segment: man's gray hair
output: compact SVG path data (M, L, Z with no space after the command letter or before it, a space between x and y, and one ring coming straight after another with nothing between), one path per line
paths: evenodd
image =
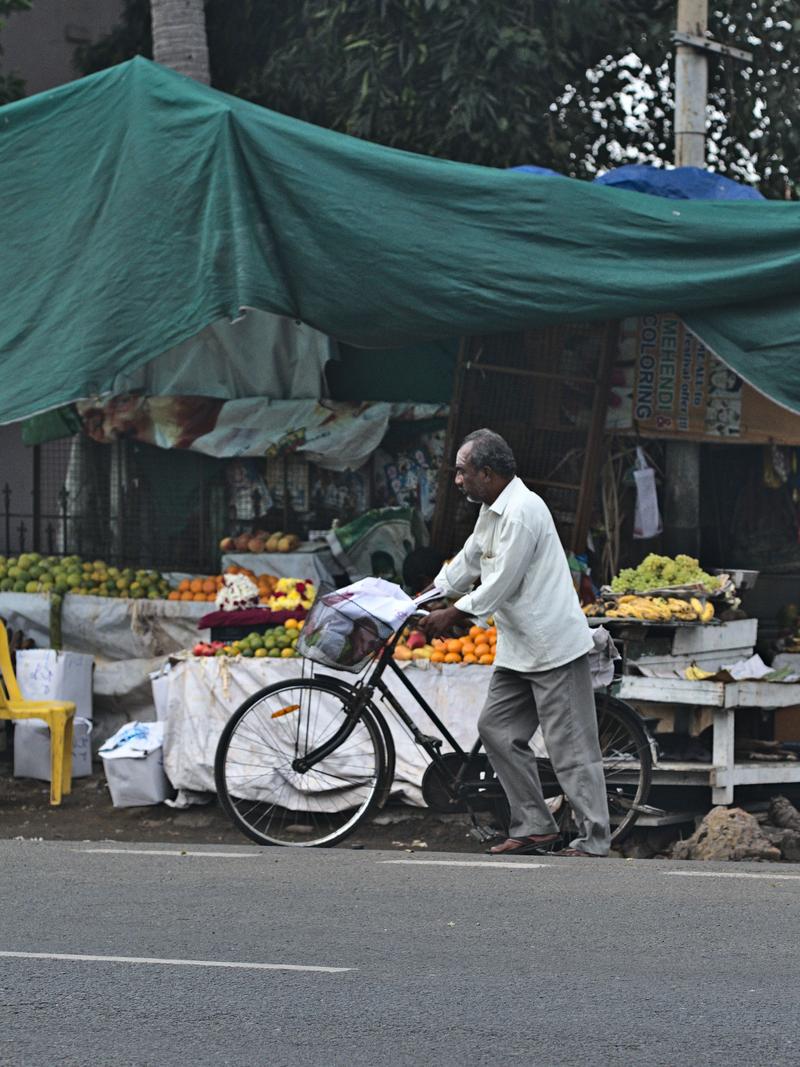
M473 467L477 469L489 468L503 477L513 477L517 470L515 457L509 445L501 435L487 428L483 428L472 432L465 437L462 443L462 447L467 444L472 444L469 460Z

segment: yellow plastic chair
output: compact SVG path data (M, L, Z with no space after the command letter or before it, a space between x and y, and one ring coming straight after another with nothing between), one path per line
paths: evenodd
M71 793L73 732L73 724L76 707L73 702L27 700L22 697L12 664L6 627L0 622L0 670L5 689L0 685L0 720L40 719L46 722L50 730L51 748L51 776L50 805L59 805L63 795Z

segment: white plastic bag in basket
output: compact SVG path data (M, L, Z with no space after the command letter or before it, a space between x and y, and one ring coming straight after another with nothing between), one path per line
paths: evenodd
M347 615L352 611L352 617L357 619L363 611L396 629L416 610L416 603L399 586L380 578L366 577L346 587L336 590L337 602L337 610ZM349 610L348 600L352 601L353 608Z

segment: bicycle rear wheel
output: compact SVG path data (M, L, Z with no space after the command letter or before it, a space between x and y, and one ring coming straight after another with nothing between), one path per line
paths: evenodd
M389 787L386 749L381 729L369 709L362 711L352 730L330 754L303 773L295 769L294 762L330 740L349 717L348 691L321 679L308 678L277 683L254 694L238 708L224 728L216 751L215 776L218 795L224 810L243 833L261 845L332 846L350 834L373 809L383 803Z
M629 834L649 796L652 778L652 754L647 733L637 712L624 702L601 690L595 692L595 705L611 826L611 845L616 846ZM539 773L545 797L555 802L561 798L556 817L561 832L566 836L575 830L571 808L563 795L549 759L538 759Z
M617 844L629 833L649 795L652 778L652 753L647 733L637 711L622 701L603 692L596 692L595 697L600 745L602 754L612 832L611 837L612 846Z

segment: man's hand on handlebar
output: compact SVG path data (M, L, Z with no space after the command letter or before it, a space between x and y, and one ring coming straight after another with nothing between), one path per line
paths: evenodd
M470 616L453 606L433 611L420 621L418 627L426 636L429 640L433 638L452 631L454 627L468 621Z

